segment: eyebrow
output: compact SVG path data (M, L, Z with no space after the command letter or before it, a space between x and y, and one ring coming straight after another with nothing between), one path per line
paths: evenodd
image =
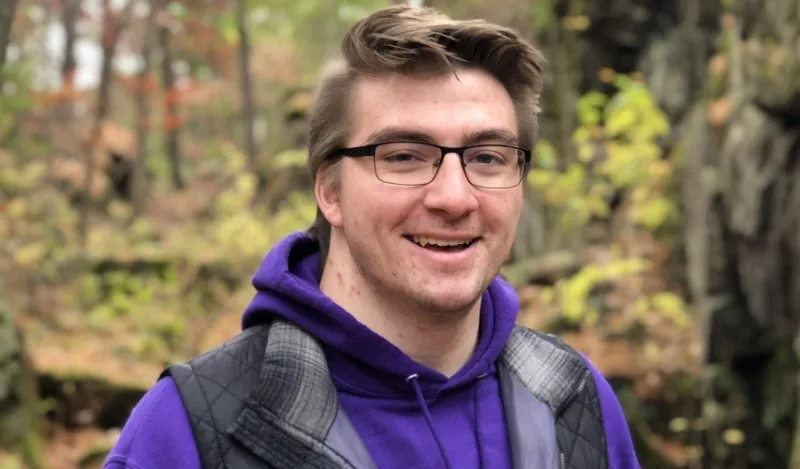
M366 141L373 143L381 143L393 141L403 141L433 144L438 144L430 134L420 131L396 127L389 127L371 134ZM463 145L467 146L490 142L511 145L516 145L518 141L516 135L508 130L496 128L467 133L463 137Z

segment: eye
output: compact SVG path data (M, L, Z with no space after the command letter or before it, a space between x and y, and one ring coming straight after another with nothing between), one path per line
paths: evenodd
M438 149L429 145L407 142L389 143L380 145L376 150L376 161L386 164L414 164L418 165L431 163L435 159Z
M390 154L384 155L381 160L392 163L413 162L424 160L424 156L413 152L407 151L400 151Z
M480 150L469 156L467 163L472 163L482 165L503 165L507 164L507 158L501 153L489 150Z

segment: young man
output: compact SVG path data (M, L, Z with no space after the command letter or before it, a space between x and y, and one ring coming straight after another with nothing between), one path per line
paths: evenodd
M638 467L621 407L605 379L580 355L555 338L516 326L517 295L497 274L512 245L523 198L522 186L537 133L537 105L544 78L544 61L539 52L508 29L480 21L454 21L433 10L395 7L377 12L357 23L343 40L343 62L326 71L317 91L310 130L309 165L315 180L318 217L310 232L287 237L268 254L253 280L257 293L242 317L243 332L232 341L185 364L170 367L133 412L105 466L110 469L255 468L633 469Z

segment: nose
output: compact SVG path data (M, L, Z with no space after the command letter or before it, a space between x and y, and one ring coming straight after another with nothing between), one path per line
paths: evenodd
M424 200L425 208L446 213L453 218L457 218L477 209L478 203L474 188L467 179L458 155L454 154L446 154L443 158L438 172L434 180L428 185Z

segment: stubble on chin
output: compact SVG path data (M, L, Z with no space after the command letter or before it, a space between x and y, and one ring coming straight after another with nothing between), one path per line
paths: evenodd
M380 246L376 251L356 241L347 243L356 273L378 303L392 311L406 311L410 320L431 325L457 322L462 320L474 310L496 273L489 278L482 277L478 279L473 278L473 271L466 278L459 280L454 279L442 282L436 279L434 275L428 275L414 261L413 257L403 257L398 246ZM464 292L465 284L455 285L454 291L448 291L446 285L451 282L469 282L470 294ZM483 264L484 268L492 269L498 266L487 266L484 259L476 259L475 265Z

